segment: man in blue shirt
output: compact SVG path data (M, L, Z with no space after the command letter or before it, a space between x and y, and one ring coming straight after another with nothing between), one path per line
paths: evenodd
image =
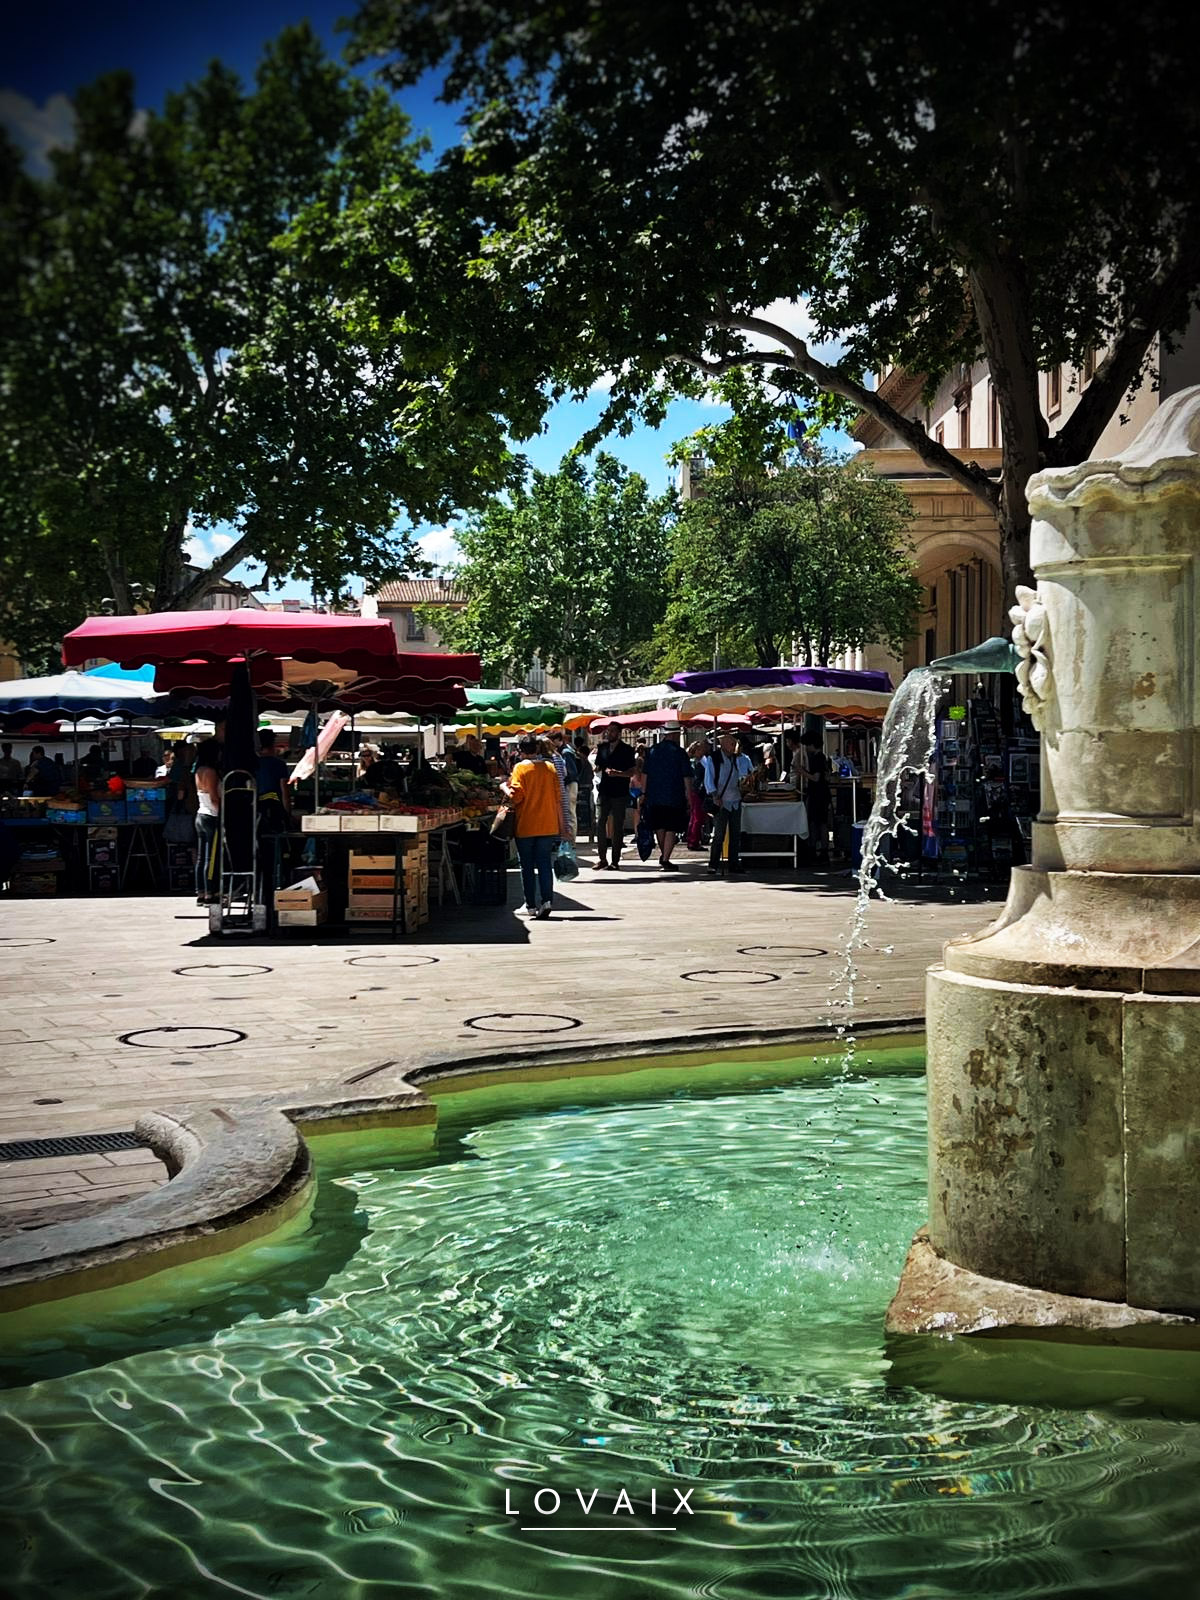
M644 757L645 789L643 802L659 845L661 870L673 872L679 869L670 859L679 834L685 832L692 787L692 763L681 747L679 726L667 726L660 742L650 748Z
M721 870L721 853L724 840L728 836L728 873L739 873L744 870L739 859L740 843L742 786L754 769L749 756L741 754L737 738L730 732L721 736L717 753L704 758L705 789L713 805L714 825L708 868L710 875L718 875Z
M58 793L62 784L58 769L53 761L46 757L44 747L37 745L32 748L30 761L26 775L26 787L29 794L35 797L43 798L52 797Z

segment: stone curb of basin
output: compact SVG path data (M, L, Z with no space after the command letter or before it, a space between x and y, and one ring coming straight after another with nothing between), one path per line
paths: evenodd
M86 1218L60 1222L13 1236L0 1243L0 1313L134 1282L187 1262L219 1257L274 1235L313 1204L316 1177L306 1137L436 1124L438 1108L421 1090L425 1084L517 1073L527 1080L546 1080L589 1065L755 1047L810 1046L839 1040L828 1024L796 1028L722 1029L574 1045L507 1047L445 1057L444 1050L398 1057L377 1067L378 1087L367 1093L346 1093L346 1084L329 1081L305 1091L236 1099L222 1106L194 1105L145 1113L136 1120L135 1133L168 1168L167 1184ZM854 1037L860 1042L924 1032L924 1018L903 1017L858 1025Z

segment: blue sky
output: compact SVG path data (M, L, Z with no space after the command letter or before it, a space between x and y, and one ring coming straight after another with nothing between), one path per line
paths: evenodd
M6 24L5 55L0 64L0 117L36 161L48 145L70 139L70 97L78 87L111 69L125 68L134 74L139 105L156 108L167 92L198 76L216 57L250 80L264 44L290 23L308 20L331 51L340 52L345 42L335 24L353 9L353 0L338 0L305 6L302 0L189 0L152 4L142 0L111 0L106 4L68 2L19 9ZM638 428L627 438L611 437L603 447L643 474L657 493L672 479L663 457L672 443L727 413L723 408L682 400L674 405L661 429ZM579 402L563 401L550 412L543 434L519 448L535 467L551 471L601 413L605 396L594 392ZM436 81L430 76L401 98L417 132L427 132L438 148L458 138L453 110L436 102ZM420 529L425 552L439 563L454 559L453 529ZM204 561L232 541L220 530L195 534L194 558ZM788 325L805 332L798 308L791 308ZM289 583L279 594L305 594L303 587Z

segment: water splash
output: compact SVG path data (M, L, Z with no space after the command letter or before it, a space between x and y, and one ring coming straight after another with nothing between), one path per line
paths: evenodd
M841 951L841 964L835 971L833 1008L845 1014L835 1028L843 1049L843 1072L853 1069L856 1043L852 1029L858 976L857 953L865 944L870 898L890 899L881 887L884 841L905 831L916 832L905 822L902 793L905 776L913 772L929 781L933 778L933 756L939 702L948 691L950 679L927 668L917 668L904 677L888 709L881 736L874 802L863 832L857 894L850 927Z

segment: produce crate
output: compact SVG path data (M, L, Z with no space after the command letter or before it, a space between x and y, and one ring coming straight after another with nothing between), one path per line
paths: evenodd
M78 825L86 822L87 814L86 809L48 806L46 812L46 821L58 825Z
M322 890L290 889L278 889L275 894L275 906L279 926L318 926L327 919L328 903L326 892Z
M394 874L379 872L369 872L352 870L349 875L349 883L351 891L360 890L386 890L389 894L394 890L395 880Z
M165 820L165 792L161 789L127 793L126 800L126 814L128 820Z
M393 901L391 895L374 900L362 901L351 901L347 909L347 922L372 921L390 922L393 914ZM404 920L407 924L410 919L406 911Z
M89 800L87 807L87 819L89 823L108 823L121 822L127 819L126 803L124 799L114 800Z

